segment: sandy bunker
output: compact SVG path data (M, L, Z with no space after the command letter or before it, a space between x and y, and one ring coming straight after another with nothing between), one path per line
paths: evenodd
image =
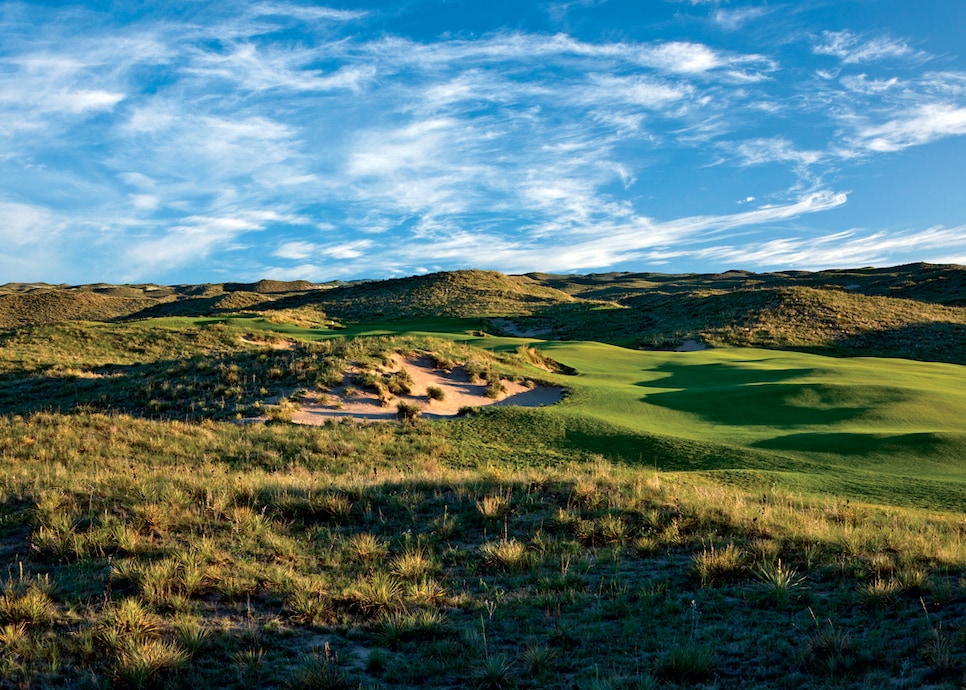
M388 406L383 406L376 393L355 387L351 382L351 374L347 374L345 384L328 392L309 393L301 399L301 408L293 413L292 421L301 424L322 424L329 420L347 417L374 420L391 420L397 418L397 401L419 407L423 418L443 418L456 416L461 408L487 405L532 407L550 405L563 399L563 388L554 386L528 386L522 383L502 380L506 392L496 399L486 397L486 381L472 382L462 366L455 366L451 372L435 369L429 357L405 358L397 356L391 366L384 368L385 374L406 369L412 379L411 393L397 396ZM426 390L434 385L444 392L441 400L429 400Z

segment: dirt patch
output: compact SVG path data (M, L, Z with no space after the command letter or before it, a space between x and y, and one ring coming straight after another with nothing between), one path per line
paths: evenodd
M677 352L691 352L709 349L708 345L689 338L673 350Z
M327 393L310 393L301 399L301 408L293 413L292 421L301 424L323 424L329 420L349 417L372 420L392 420L397 418L397 403L402 402L419 407L423 418L443 418L456 416L461 408L491 405L503 406L512 405L530 407L550 405L563 399L563 389L559 387L527 385L523 383L503 380L505 391L497 400L486 396L486 381L472 382L462 366L457 366L450 372L434 369L432 362L428 357L405 359L397 357L392 365L384 370L388 373L405 369L412 379L411 392L394 398L384 407L376 393L356 388L348 383ZM427 392L430 387L435 387L442 391L442 400L429 399Z
M503 334L515 337L536 338L550 334L553 332L551 328L539 328L523 329L516 322L503 318L493 318L488 321L492 327L499 330Z
M241 336L241 340L247 344L270 348L277 350L291 350L295 349L296 345L294 341L285 339L267 340L260 340L250 334Z

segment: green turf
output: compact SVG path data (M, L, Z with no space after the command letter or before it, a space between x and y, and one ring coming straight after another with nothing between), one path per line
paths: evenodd
M744 348L726 348L687 353L639 351L592 342L555 342L477 335L475 320L442 319L362 325L343 330L304 329L270 323L254 316L219 320L244 330L269 330L309 339L386 335L437 336L496 351L510 351L526 343L579 372L577 376L555 378L572 392L563 403L542 410L494 411L483 421L466 422L481 427L478 443L534 462L592 452L616 461L643 463L668 471L715 471L745 484L777 484L810 493L828 493L879 502L949 510L966 510L966 368L957 365L882 358L834 358L817 355Z
M593 343L542 343L537 346L551 357L581 372L573 381L574 394L550 413L567 418L586 442L628 462L653 455L651 435L717 450L690 452L701 459L689 469L795 471L802 473L793 483L804 489L875 495L878 500L956 509L966 508L966 430L966 370L962 366L875 358L837 359L814 355L747 349L724 349L689 353L639 352ZM949 488L934 500L924 491L909 491L909 482L938 480ZM672 459L669 469L679 469Z
M51 362L77 361L76 366L121 362L115 352L124 353L131 381L150 378L152 362L169 351L187 358L195 331L213 352L242 345L235 334L260 334L311 341L382 336L443 339L498 352L511 352L528 345L579 373L569 377L532 369L525 374L566 385L570 394L559 405L535 410L491 410L481 417L447 423L458 438L453 462L479 463L548 464L599 455L613 461L639 464L665 471L717 472L723 480L747 486L777 485L811 494L827 494L896 505L945 510L966 510L966 428L966 368L959 365L880 358L831 358L818 355L744 348L726 348L685 353L641 351L592 342L539 341L482 334L479 320L444 318L362 324L342 329L310 328L274 322L256 314L219 317L165 317L119 325L97 324L58 327L67 337L59 351L53 339L48 356ZM9 403L26 391L49 398L48 409L70 409L72 396L87 399L103 384L96 379L75 381L66 389L59 378L32 378L26 388L12 369L1 386ZM102 351L79 352L100 342ZM112 387L124 385L124 378L114 377ZM146 391L141 397L158 397L158 392Z

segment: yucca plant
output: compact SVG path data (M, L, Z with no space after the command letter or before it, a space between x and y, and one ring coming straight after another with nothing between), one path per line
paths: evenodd
M147 611L139 599L128 597L113 605L108 612L99 629L101 638L111 646L123 645L131 641L141 641L151 639L157 636L160 630L158 618Z
M801 576L792 568L785 566L779 558L774 564L767 563L759 565L756 572L764 596L780 606L784 606L799 593L806 580L806 576Z
M198 622L195 617L185 616L175 621L174 626L176 638L179 643L186 651L190 657L193 657L204 648L210 634L210 628Z
M405 641L433 637L444 631L448 622L445 614L436 609L419 609L414 611L392 611L383 615L377 623L377 639L384 645L392 649L399 649Z
M512 687L515 683L515 669L512 660L501 654L487 655L471 671L470 680L473 686L479 690L501 690Z
M370 619L377 619L384 614L401 608L403 588L400 581L389 574L378 572L368 578L361 581L345 595L349 602L359 609Z
M361 532L353 535L348 539L348 546L350 554L354 559L364 562L369 562L381 558L387 554L388 549L384 541L377 536L367 532Z
M907 566L898 569L895 575L895 579L901 592L908 594L917 595L921 594L929 590L933 584L928 570L924 568L911 566Z
M0 623L27 623L36 624L48 622L53 618L56 612L56 607L50 596L33 582L6 582L3 588L3 592L0 596Z
M511 506L511 495L509 491L501 493L489 494L476 502L477 509L484 518L491 519L498 519L502 518L508 514Z
M859 593L865 604L871 608L890 608L895 602L897 596L901 589L900 583L893 579L885 579L877 577L859 588Z
M156 639L142 640L134 639L125 643L119 656L116 669L118 676L137 688L143 687L156 675L163 672L169 672L177 669L187 662L189 656L187 652L174 643Z
M540 644L528 644L518 653L518 660L526 675L539 678L544 676L551 671L557 659L557 651L549 646Z

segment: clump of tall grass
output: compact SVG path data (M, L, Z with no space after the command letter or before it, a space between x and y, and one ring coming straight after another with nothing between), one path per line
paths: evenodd
M0 624L43 624L52 621L56 614L55 604L49 593L53 591L52 583L48 575L33 577L24 575L22 562L19 577L6 579L0 588Z
M479 549L483 566L489 569L514 573L526 571L532 563L532 555L527 549L526 544L514 539L483 543Z
M703 588L737 580L747 572L747 556L743 550L730 543L722 549L718 548L712 543L711 545L692 557L692 567Z

